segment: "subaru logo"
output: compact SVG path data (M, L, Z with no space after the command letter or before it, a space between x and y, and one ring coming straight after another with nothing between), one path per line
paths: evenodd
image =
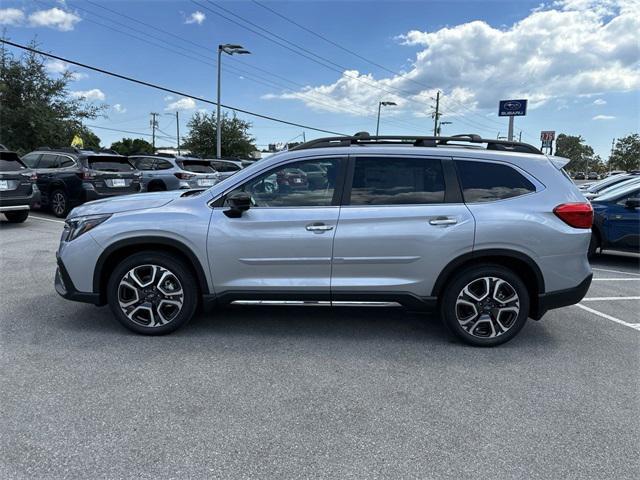
M503 107L504 107L505 110L513 111L521 109L521 105L522 106L520 102L513 101L511 102L506 102Z

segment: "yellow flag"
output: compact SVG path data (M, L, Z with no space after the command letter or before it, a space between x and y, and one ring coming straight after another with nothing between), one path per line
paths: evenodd
M82 138L78 135L74 135L74 137L71 143L71 145L72 147L81 148L84 146Z

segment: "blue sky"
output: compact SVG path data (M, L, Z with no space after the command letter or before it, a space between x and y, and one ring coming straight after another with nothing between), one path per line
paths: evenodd
M37 0L26 2L4 0L0 9L0 22L12 40L24 44L35 38L43 49L55 54L210 99L216 99L216 46L220 43L240 43L253 53L241 58L223 57L223 103L308 125L339 132L375 131L378 101L395 101L397 106L383 109L381 134L432 134L431 106L437 90L442 91L442 120L453 122L443 127L443 134L475 132L488 137L506 134L507 120L496 116L498 99L530 98L528 116L516 119L516 134L523 130L523 140L538 144L540 129L583 135L602 157L607 158L613 138L639 131L640 87L638 32L640 28L638 0L564 0L547 3L520 1L432 1L282 2L260 1L265 6L329 40L323 40L252 1L215 2L203 1L71 1ZM160 112L160 135L175 135L175 109L180 110L182 134L194 112L214 107L74 67L78 75L69 90L98 103L109 104L105 117L88 123L98 126L150 134L149 112ZM302 134L302 129L242 115L253 123L252 133L260 146L291 140ZM131 135L95 128L104 144ZM49 66L53 75L70 66L53 61ZM291 48L285 48L229 20L237 22ZM170 146L176 142L164 137L157 144ZM306 130L307 139L322 135ZM141 25L132 18L154 26L157 30Z

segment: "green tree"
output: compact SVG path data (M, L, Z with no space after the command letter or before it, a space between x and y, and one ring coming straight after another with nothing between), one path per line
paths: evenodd
M110 148L116 151L122 155L128 155L141 154L145 153L149 154L153 153L153 149L152 144L143 139L138 138L134 139L128 138L123 138L122 140L112 143Z
M574 136L563 134L559 134L556 143L556 148L555 155L567 158L571 161L565 167L566 170L574 172L577 171L592 171L597 170L598 164L602 162L599 157L594 155L594 151L591 146L584 144L584 139L580 136Z
M82 98L71 98L67 89L73 73L68 71L57 78L49 77L46 70L44 58L32 52L24 53L21 57L16 57L8 51L4 44L0 44L0 143L20 153L24 153L43 145L56 146L69 146L75 134L85 134L92 144L98 137L87 134L88 130L82 124L83 120L96 118L104 106L98 106L88 103ZM32 41L31 45L35 48L36 44Z
M631 170L640 169L640 134L637 133L628 135L617 140L612 154L609 160L610 166L613 169L618 169L627 171Z
M197 112L191 119L187 125L189 129L188 135L183 138L182 148L189 150L196 155L207 158L216 157L216 117L214 113L209 114ZM236 115L230 116L223 114L221 123L222 131L222 139L221 152L224 157L248 157L256 148L254 144L255 139L248 134L252 123L239 119Z

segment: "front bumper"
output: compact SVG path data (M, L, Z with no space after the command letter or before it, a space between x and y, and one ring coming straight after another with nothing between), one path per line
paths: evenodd
M549 310L576 304L582 300L586 294L592 281L592 274L589 274L581 283L574 287L562 290L544 293L538 295L537 308L531 312L531 318L538 320Z
M57 266L54 283L56 292L64 298L69 300L100 305L100 298L99 294L95 293L79 292L74 285L63 263L58 254L56 254Z

